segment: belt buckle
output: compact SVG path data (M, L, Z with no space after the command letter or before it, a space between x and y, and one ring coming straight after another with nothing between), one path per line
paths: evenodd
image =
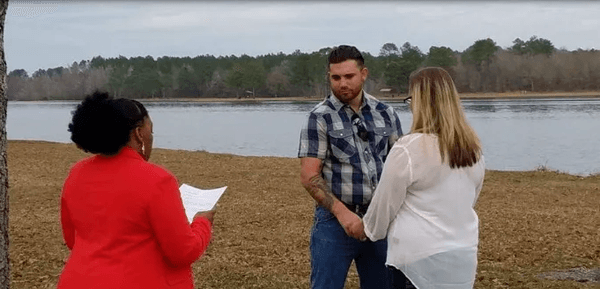
M363 205L355 204L350 205L346 204L345 204L348 209L362 218L363 217L365 212L362 211Z
M358 204L354 206L354 210L357 215L361 218L365 215L364 214L361 209L362 205L358 205Z

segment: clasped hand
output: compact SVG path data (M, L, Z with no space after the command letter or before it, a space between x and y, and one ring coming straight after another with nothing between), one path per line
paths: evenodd
M194 219L198 218L199 217L203 217L207 219L208 219L211 224L213 223L214 213L215 215L215 210L210 210L212 211L205 211L199 212L195 214Z
M362 241L366 241L366 236L364 232L364 226L362 220L359 216L349 210L343 213L338 216L338 220L347 235L354 238Z

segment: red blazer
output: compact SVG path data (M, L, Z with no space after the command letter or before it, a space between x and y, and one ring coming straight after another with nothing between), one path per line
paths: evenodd
M211 238L211 223L205 218L196 218L190 226L186 217L175 177L163 168L147 162L133 149L125 146L119 154L113 157L93 156L80 161L73 166L64 184L61 200L61 221L64 240L71 252L58 283L58 288L64 289L119 288L194 288L191 264L198 259L206 249Z

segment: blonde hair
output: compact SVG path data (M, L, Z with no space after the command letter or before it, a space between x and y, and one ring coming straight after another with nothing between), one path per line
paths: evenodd
M411 132L433 134L437 135L442 162L447 162L453 168L470 167L478 161L482 153L480 142L478 137L465 118L459 96L450 74L444 69L437 67L424 67L412 73L409 80L409 95L413 98L411 103L413 114Z

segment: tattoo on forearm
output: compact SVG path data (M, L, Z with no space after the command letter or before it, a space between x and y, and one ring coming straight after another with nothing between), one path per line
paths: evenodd
M324 179L320 175L316 175L309 179L310 183L306 188L309 193L318 203L320 205L324 207L328 210L331 211L334 201L334 196L330 191Z

